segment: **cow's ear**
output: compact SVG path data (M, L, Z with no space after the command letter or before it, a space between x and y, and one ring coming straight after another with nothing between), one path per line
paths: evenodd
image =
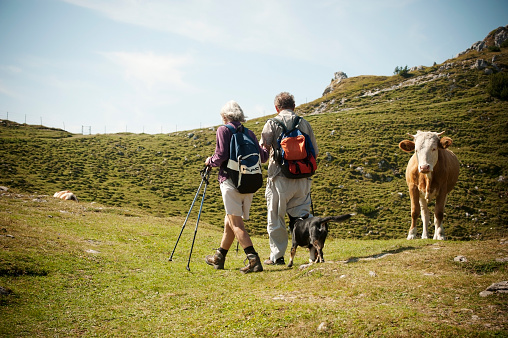
M445 149L452 145L452 139L448 137L442 137L440 140L440 147L444 149Z
M399 142L399 148L406 152L410 152L414 151L415 147L415 143L412 141L406 140Z

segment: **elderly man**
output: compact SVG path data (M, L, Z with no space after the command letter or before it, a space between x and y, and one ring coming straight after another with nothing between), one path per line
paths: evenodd
M285 265L284 255L288 245L288 234L285 224L285 217L286 213L294 217L305 217L309 215L311 202L310 194L311 188L311 178L286 178L281 170L281 165L274 151L278 146L277 139L283 132L282 123L288 131L293 129L299 118L294 112L295 102L293 95L287 92L282 92L276 96L274 102L277 113L275 120L269 119L263 127L260 144L270 152L267 182L265 194L267 205L267 230L269 235L270 257L263 263L267 265ZM318 149L314 133L308 121L301 118L299 122L299 130L308 135L314 148L315 155L317 158Z

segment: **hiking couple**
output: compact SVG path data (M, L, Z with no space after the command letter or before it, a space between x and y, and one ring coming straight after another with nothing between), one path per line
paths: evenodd
M294 113L295 105L294 97L290 93L282 92L276 96L274 101L277 117L267 121L263 128L259 144L254 133L241 125L246 118L240 106L234 101L228 102L220 111L224 125L217 128L215 153L206 159L205 164L211 167L220 167L218 178L226 212L223 235L220 246L213 255L206 256L205 262L217 269L223 269L227 253L236 237L247 257L248 264L239 270L243 273L264 271L262 263L245 228L244 220L249 220L249 212L254 193L240 193L238 173L231 169L232 165L238 167L237 163L232 163L230 153L230 141L238 131L245 133L255 146L261 163L265 163L269 159L267 183L265 193L267 204L267 230L269 235L270 257L263 264L268 265L285 265L284 256L288 243L288 235L285 224L285 213L295 217L305 217L309 215L311 202L310 198L311 182L310 176L314 173L318 151L315 135L309 123ZM288 149L280 147L281 137L288 131L299 134L301 141L304 136L310 161L306 160L303 168L301 163L282 160L287 157ZM259 176L262 181L260 164L254 167L259 169Z

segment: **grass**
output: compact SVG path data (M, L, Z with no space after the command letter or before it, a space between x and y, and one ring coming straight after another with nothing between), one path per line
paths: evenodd
M325 263L304 268L309 254L300 247L295 258L295 268L265 266L265 272L243 275L237 270L243 266L244 253L228 252L225 271L214 270L204 263L204 256L213 252L221 237L221 232L205 221L200 221L190 264L190 272L186 268L194 229L195 213L186 226L171 263L168 259L183 224L182 217L156 217L139 209L106 206L95 203L62 201L47 196L4 193L0 199L0 265L0 286L10 290L9 295L0 295L0 336L144 336L148 335L173 336L320 336L502 336L508 333L506 293L482 298L478 294L492 284L508 278L507 263L496 262L495 258L508 257L508 247L498 240L437 242L429 240L358 240L330 237L325 248ZM268 256L267 236L254 236L253 241L262 258ZM459 254L467 257L469 261L460 265L452 259Z
M478 294L493 283L508 279L506 263L495 259L508 257L507 188L508 163L507 102L491 97L487 91L490 77L470 67L479 57L490 61L495 54L499 68L508 69L505 47L499 51L472 52L438 65L409 74L409 78L364 76L344 80L332 92L296 109L312 124L319 144L318 171L313 178L312 196L315 214L321 216L357 212L354 218L331 228L325 249L326 263L303 268L308 256L304 249L298 249L294 269L267 266L263 273L242 275L238 272L246 255L229 252L225 271L212 270L202 259L220 244L224 210L213 171L188 271L186 267L196 220L196 209L187 225L171 262L167 262L200 181L199 171L215 146L215 128L156 135L136 134L74 135L59 129L0 121L0 185L9 188L0 195L0 286L8 292L0 295L0 336L34 336L283 336L508 336L506 293L481 298ZM404 174L410 155L398 149L399 142L418 130L444 131L454 142L452 148L461 162L459 181L448 198L444 220L445 234L450 241L405 240L410 222L410 206ZM255 194L247 227L262 258L269 257L265 202L262 190ZM58 200L51 197L56 191L69 189L78 195L79 203ZM247 127L259 135L265 119L248 120ZM460 254L469 260L460 264L453 259Z
M404 173L410 155L397 148L399 142L418 130L444 131L454 142L451 148L461 161L459 181L449 196L444 219L445 234L449 239L460 240L497 238L508 234L508 227L504 215L508 213L507 193L508 161L507 102L491 97L486 91L491 77L470 67L479 57L489 61L496 54L498 67L508 69L508 57L502 52L472 52L438 65L410 73L409 79L398 76L361 76L344 80L329 94L297 108L298 113L310 121L315 131L320 151L312 194L316 214L321 216L357 212L359 216L346 227L333 228L336 236L354 239L398 239L406 236L410 220L410 205ZM100 203L111 206L126 206L140 208L156 216L185 217L189 207L188 196L194 194L200 180L199 173L206 157L214 152L215 128L156 135L122 133L102 135L73 135L58 129L18 124L4 120L0 124L0 146L2 150L0 161L0 185L32 193L52 195L56 191L71 190L83 201ZM220 229L222 225L223 207L214 170L204 209L206 220ZM266 207L262 190L255 195L252 207L252 233L262 236L266 231ZM265 118L248 121L246 126L259 136Z

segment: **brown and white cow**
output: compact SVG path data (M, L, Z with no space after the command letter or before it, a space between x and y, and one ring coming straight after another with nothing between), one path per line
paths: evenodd
M67 191L61 191L57 192L52 196L58 198L59 198L63 200L73 200L77 202L78 202L78 200L75 194L70 191L66 190Z
M405 140L400 142L398 147L407 152L415 152L408 163L406 171L406 179L409 190L411 202L411 225L407 239L414 239L416 235L416 225L421 211L421 216L423 224L422 239L428 239L427 228L430 223L430 215L428 205L433 198L435 198L434 222L435 228L433 240L445 240L444 231L442 223L447 194L452 190L458 179L459 173L459 162L455 154L447 148L453 143L450 137L440 137L443 133L417 131L416 135L409 134L415 141Z

